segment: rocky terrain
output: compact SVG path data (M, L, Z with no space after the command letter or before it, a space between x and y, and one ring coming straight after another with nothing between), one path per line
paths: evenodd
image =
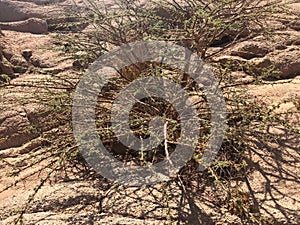
M16 182L12 187L0 193L0 224L12 224L26 204L28 198L33 192L44 172L34 175L23 181L17 182L19 176L7 176L14 166L20 164L32 154L47 154L57 143L48 136L56 134L58 140L60 132L65 132L65 126L68 122L64 120L63 110L52 108L61 100L53 92L62 96L69 95L69 89L73 88L80 73L74 67L74 61L65 58L57 48L57 40L56 31L67 29L77 32L86 28L88 24L81 23L80 26L64 28L60 25L65 22L76 22L76 18L67 15L74 4L84 7L84 2L79 0L0 0L0 172L0 191L12 183ZM172 205L171 211L181 210L182 216L186 218L187 224L241 224L240 219L221 208L212 208L208 201L213 189L203 189L203 201L196 202L194 214L188 215L187 209L176 209L177 205L180 200L180 190L173 186L177 201L167 202L159 191L165 188L163 184L140 189L127 189L116 186L109 189L104 185L105 181L101 178L93 179L79 169L70 168L66 172L57 174L44 184L28 207L24 215L24 224L170 224L165 207L166 203ZM285 119L293 122L295 130L300 127L300 20L276 20L276 34L270 38L259 36L238 44L227 50L225 54L214 60L222 64L233 63L238 67L231 75L235 82L243 85L254 98L262 99L267 107L278 103L278 113L295 112L286 115ZM260 146L260 140L254 140L253 151L248 154L248 162L253 170L250 180L237 184L255 200L255 205L262 215L272 218L276 222L267 224L300 224L300 150L299 136L293 135L281 127L269 127L269 132L278 138L266 146ZM256 77L264 75L271 65L276 73L257 85L254 81ZM294 13L300 15L300 1L294 1L290 6ZM20 176L26 177L34 170L38 170L40 165L22 172ZM114 7L113 1L104 1L107 6ZM241 71L239 65L250 65ZM195 215L202 219L195 223ZM48 164L48 158L44 163Z

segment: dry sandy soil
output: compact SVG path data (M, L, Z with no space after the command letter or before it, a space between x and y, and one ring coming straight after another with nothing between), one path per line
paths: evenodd
M221 206L216 207L211 201L212 192L217 192L219 188L203 187L201 197L194 202L185 203L182 208L179 208L182 192L174 182L167 187L163 184L141 188L125 188L118 186L110 186L107 181L93 174L87 174L80 165L77 169L70 165L66 171L52 174L50 179L44 184L26 210L24 217L24 224L135 224L170 224L170 214L182 221L175 224L244 224L240 219ZM79 72L72 67L72 60L61 61L62 57L56 49L54 33L39 34L2 30L0 44L5 47L4 56L10 59L10 63L26 68L24 72L15 72L10 85L0 88L0 190L17 181L19 177L26 176L52 160L48 159L24 171L18 176L7 176L9 172L16 170L15 165L26 166L26 160L32 154L46 154L56 145L47 139L47 134L57 134L58 140L60 134L65 132L64 116L57 117L61 111L53 112L53 108L41 105L36 99L46 102L57 101L49 95L49 90L65 95L67 86L72 85ZM252 171L247 181L238 181L234 184L250 197L261 215L273 219L274 223L264 223L294 225L300 224L300 143L299 136L291 134L282 127L270 126L268 131L275 139L266 145L262 145L260 139L253 140L253 149L249 152L247 161ZM262 49L267 49L262 57L252 57L248 60L270 59L272 63L282 69L281 78L275 81L268 81L258 84L245 84L244 88L254 97L261 99L269 106L279 104L278 112L295 112L286 116L286 120L292 121L295 128L300 128L299 98L300 94L300 29L299 20L294 23L283 23L278 35L272 40L265 40L261 37L247 41L229 50L226 57L238 57L242 61L244 55L261 54ZM0 225L12 224L24 207L42 177L47 176L48 168L0 193ZM72 1L55 1L62 5L58 7L51 4L44 6L34 3L51 1L28 1L7 1L18 9L20 13L11 15L11 20L6 19L0 14L0 22L22 21L31 17L46 18L45 14L53 15ZM248 83L251 78L248 74L236 74L238 81ZM21 53L28 49L32 50L32 56L26 61ZM169 202L162 193L168 187L172 197ZM300 12L299 1L292 5L296 12ZM50 88L54 85L61 85L57 90Z

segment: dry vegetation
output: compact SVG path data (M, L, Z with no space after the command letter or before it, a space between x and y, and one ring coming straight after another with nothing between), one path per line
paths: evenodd
M295 197L277 188L272 182L290 182L298 184L298 178L292 171L299 161L299 101L297 96L291 96L285 102L293 102L295 107L288 111L281 111L282 102L269 104L264 98L255 97L248 89L251 85L258 86L277 79L285 72L279 67L259 65L252 62L252 58L263 58L261 52L247 53L244 61L233 56L225 61L223 56L241 44L258 37L265 41L277 38L279 30L276 23L300 19L280 1L266 1L228 0L206 1L194 0L150 1L141 7L140 1L128 0L119 1L115 9L108 9L91 0L87 0L87 7L78 7L76 12L78 16L76 21L62 24L52 40L52 48L59 52L63 61L73 63L71 72L59 73L48 71L45 79L32 82L11 82L9 77L2 75L4 94L8 88L23 85L29 93L33 90L40 95L23 99L27 103L43 105L48 113L45 122L54 122L35 127L42 141L33 146L27 145L13 151L21 151L22 158L12 162L6 161L5 168L10 168L8 176L14 177L13 181L0 189L0 193L4 193L18 183L28 179L36 180L39 174L42 179L24 205L8 215L14 215L15 223L26 223L26 215L31 212L44 211L60 212L66 210L73 214L80 211L93 212L91 218L69 217L63 222L72 224L81 223L92 224L96 220L103 224L295 224L299 224L297 190L291 190ZM113 48L138 40L160 40L169 41L185 47L198 54L206 63L210 64L218 80L226 102L227 110L227 129L225 138L217 158L210 167L203 171L198 171L199 162L211 131L209 108L205 95L189 75L173 69L166 65L150 62L132 65L116 72L116 77L107 84L99 96L96 113L98 130L102 141L110 152L121 161L138 165L150 165L163 160L166 156L164 144L146 153L133 151L120 144L112 132L110 113L112 103L119 91L135 79L144 77L157 76L167 77L184 88L193 100L203 127L197 148L192 158L185 167L181 169L177 176L166 182L152 186L128 188L113 183L94 173L78 151L72 132L71 119L72 96L77 82L94 60ZM149 135L149 120L155 116L163 116L168 123L168 150L171 154L178 140L180 129L177 112L167 102L156 98L147 98L136 104L130 114L130 125L136 136L143 138ZM86 182L94 187L92 191L78 188L78 196L71 201L59 202L58 196L64 194L58 190L54 199L50 197L42 198L37 194L55 180L68 182L75 181L74 189ZM263 192L265 197L257 196L254 190L260 186L259 179L266 181ZM252 78L246 81L236 76L237 72L246 74ZM101 217L108 217L113 215L112 222L101 221ZM81 32L75 27L90 24ZM287 198L287 205L283 204L278 198ZM275 211L279 211L280 216L271 214ZM264 201L271 201L269 205L263 205ZM264 170L258 162L268 168ZM75 13L73 8L68 14ZM5 159L3 151L0 157ZM125 218L123 222L118 216ZM67 190L69 186L62 187ZM290 163L290 167L284 166Z

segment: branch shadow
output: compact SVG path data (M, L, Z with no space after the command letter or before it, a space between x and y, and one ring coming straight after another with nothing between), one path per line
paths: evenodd
M250 150L246 160L252 172L250 176L245 178L244 182L254 202L254 210L261 215L264 215L272 219L274 224L300 224L300 214L299 216L300 205L300 139L299 135L294 134L282 127L275 127L268 126L267 133L272 136L272 140L268 141L263 141L266 133L260 132L256 132L255 137L252 141L253 146ZM273 135L275 131L277 135Z

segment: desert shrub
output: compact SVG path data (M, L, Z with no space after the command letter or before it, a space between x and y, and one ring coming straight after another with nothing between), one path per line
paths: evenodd
M64 39L66 54L75 59L79 68L85 69L96 59L103 54L116 47L138 40L160 40L172 42L187 48L196 53L209 64L213 57L220 54L228 48L237 43L251 38L258 35L271 35L272 31L268 25L280 17L286 17L288 12L281 1L218 0L214 1L186 0L178 1L174 0L166 1L149 1L144 5L135 0L118 0L116 9L107 9L96 1L88 0L87 5L89 12L82 14L85 21L89 21L91 25L81 33L65 39L63 34L60 38ZM189 92L190 97L194 98L201 122L202 131L198 146L192 159L180 172L177 178L188 188L193 188L194 181L199 182L199 176L205 177L220 185L227 194L229 204L233 201L231 197L235 195L229 192L228 180L242 180L250 171L245 160L245 154L251 147L251 138L256 135L257 130L263 130L271 124L288 124L274 113L275 107L269 108L261 101L254 99L230 80L230 68L224 72L217 72L219 67L215 70L227 103L227 132L218 157L209 169L203 173L199 173L198 164L210 133L210 123L209 108L203 92L188 75L171 69L167 65L154 64L148 61L141 64L135 64L118 71L120 76L108 84L101 93L97 111L98 118L97 123L101 138L107 149L113 153L120 160L133 162L139 165L146 165L160 161L166 157L163 145L147 153L132 151L120 144L111 129L109 107L120 90L136 78L151 76L163 76L171 79ZM153 116L164 115L168 125L167 129L169 138L168 150L171 154L176 144L180 128L175 112L162 99L143 99L143 101L135 105L131 112L130 125L136 136L143 138L148 136L149 121ZM239 216L248 218L253 217L247 201L244 209L242 205L230 206ZM268 142L273 138L262 132L261 141ZM153 113L153 108L158 111Z
M280 1L236 0L220 0L212 1L190 0L150 1L143 7L137 0L119 0L116 9L107 9L94 0L87 0L87 7L81 12L82 20L91 24L83 32L75 34L58 34L59 44L65 50L64 55L74 60L74 66L83 71L100 56L118 46L138 40L161 40L173 42L187 48L196 53L208 63L214 55L220 54L225 50L236 43L260 34L270 34L268 23L283 15L286 11ZM245 160L245 154L251 147L251 138L257 134L271 124L281 124L287 126L287 123L274 113L277 107L269 108L261 101L254 99L228 79L230 69L216 74L227 104L227 132L219 153L218 157L208 169L202 172L198 171L199 160L203 153L207 140L211 134L209 106L203 92L187 74L171 69L166 65L146 62L129 66L118 71L119 76L113 79L105 86L100 94L96 112L99 134L106 148L118 159L125 162L131 162L137 165L147 165L156 163L167 157L164 145L160 145L152 151L146 153L132 151L119 143L111 128L110 108L119 91L136 78L151 76L161 76L169 78L183 87L195 101L198 114L201 119L201 134L197 148L193 157L190 161L173 180L184 190L198 190L199 185L205 178L215 185L220 186L224 194L223 203L227 204L230 211L242 218L249 220L254 217L249 196L237 189L233 190L229 183L233 180L243 180L250 171ZM133 108L130 115L130 126L136 136L143 138L148 137L149 120L155 116L164 116L168 124L166 129L169 137L167 150L171 154L177 143L180 129L177 112L166 102L161 99L147 98L137 103ZM83 160L77 150L69 132L67 138L61 137L54 155L58 158L61 166L70 163L79 161L84 164ZM267 142L273 139L264 132L259 133L261 142ZM69 102L71 95L59 100ZM70 106L64 106L69 108L65 111L70 112Z
M100 56L115 47L138 40L162 40L176 43L187 48L196 53L208 63L213 56L220 54L229 47L237 43L261 34L271 35L268 24L276 19L287 15L287 11L281 1L266 1L228 0L206 1L195 0L189 1L150 1L144 5L135 0L118 0L116 9L107 9L97 1L87 0L87 6L82 13L84 21L89 21L91 25L83 32L64 39L64 35L58 36L64 40L66 53L70 57L76 60L78 66L84 69ZM154 64L148 61L141 64L136 64L118 71L120 76L111 82L104 90L110 90L101 94L98 113L101 118L98 122L98 126L101 131L101 136L109 149L116 140L113 136L110 126L110 115L100 103L111 104L119 91L126 85L136 78L148 76L166 76L184 87L189 92L190 96L195 98L199 114L202 118L201 126L205 128L197 151L200 155L210 130L208 111L209 107L202 90L198 88L188 74L183 74L179 71L173 71L165 65ZM255 127L257 122L263 126L269 122L268 118L271 114L265 106L255 100L239 89L233 87L232 81L228 77L231 71L229 67L227 70L214 70L217 76L226 99L228 109L228 129L226 139L222 147L220 156L224 160L242 162L243 152L247 149L245 137L251 126ZM133 109L132 118L137 136L145 137L148 133L142 127L147 127L147 119L154 116L150 108L154 106L158 110L160 115L173 115L172 120L176 119L173 111L167 112L165 103L160 100L152 101L146 100ZM174 126L168 129L179 132L180 128L176 127L177 123L170 121ZM144 108L146 104L147 110L141 110L142 103ZM200 156L195 155L195 163ZM176 136L175 139L169 142L176 143Z

